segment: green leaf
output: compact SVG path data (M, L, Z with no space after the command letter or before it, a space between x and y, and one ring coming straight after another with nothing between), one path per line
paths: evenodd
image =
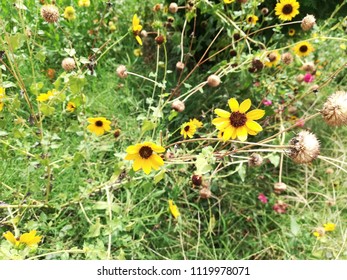
M241 162L238 168L238 173L240 177L242 182L246 181L245 180L246 174L246 168L244 164L242 163Z
M2 83L2 87L4 88L17 87L17 85L10 81L5 81Z
M96 221L96 223L90 226L89 231L85 236L87 238L97 237L100 236L100 232L102 227L102 223L101 225L99 217Z
M40 91L43 87L44 83L43 85L43 82L37 82L39 83L35 83L31 84L30 89L30 90L33 94L38 95Z
M80 93L80 92L85 84L86 84L86 80L84 76L80 75L81 76L74 76L70 77L69 82L70 87L71 91L73 94L77 94Z
M165 171L164 169L162 170L154 176L154 183L156 184L162 180L165 176Z
M40 109L42 113L46 116L50 116L50 115L54 114L55 110L55 108L44 103L43 103L41 104L40 105Z
M280 160L280 156L275 154L272 154L268 157L270 161L275 167L278 167Z
M178 112L174 110L171 110L170 115L168 117L169 122L170 121L175 118L178 114Z
M295 217L293 216L289 217L291 218L291 222L290 226L291 228L291 232L294 236L298 236L298 235L300 232L300 226L297 222Z
M150 121L146 120L144 120L143 123L141 131L144 132L152 130L155 128L156 128L157 125L154 123Z
M24 43L25 39L25 35L20 33L15 33L17 34L8 37L9 50L14 52L16 50L21 47Z
M212 169L212 167L208 162L205 157L201 154L199 154L196 159L195 164L197 171L195 171L199 174L204 174L208 172Z

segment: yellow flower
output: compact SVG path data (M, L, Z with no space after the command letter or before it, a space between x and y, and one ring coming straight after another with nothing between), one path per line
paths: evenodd
M259 18L257 16L253 15L248 15L246 20L248 24L255 25Z
M304 56L308 56L314 49L312 45L308 42L304 41L299 43L294 46L293 50L295 53L296 54L301 57Z
M142 29L142 26L140 25L140 21L138 17L137 18L137 14L134 14L132 21L132 28L133 34L135 37L135 38L140 45L142 45L142 40L139 35Z
M224 2L224 4L230 4L234 2L236 0L223 0Z
M65 8L64 13L64 17L69 20L73 20L76 19L75 9L71 6L69 6Z
M300 7L299 3L295 0L280 0L280 2L276 4L275 10L275 14L280 18L278 19L285 21L289 21L297 15L299 14L299 7Z
M195 118L192 120L190 118L190 122L194 124L196 127L197 128L201 128L203 125L204 124Z
M3 110L4 102L3 102L6 96L5 93L5 88L0 87L0 111L1 111Z
M133 50L135 56L138 57L143 55L142 50L139 48L135 49L134 48L134 52Z
M173 200L168 200L169 206L170 211L174 218L177 219L180 215L179 209L178 209L177 205L174 204Z
M78 2L78 6L81 7L89 7L90 5L90 0L79 0Z
M334 231L336 227L337 226L333 223L329 223L331 222L324 224L324 229L326 232L330 231Z
M154 170L158 170L160 166L164 165L164 160L156 153L163 153L166 149L151 142L145 142L143 143L129 146L126 150L127 154L125 160L134 160L133 167L133 171L137 171L141 168L147 174L151 173L152 167Z
M296 29L290 28L288 31L288 35L290 36L294 36L296 31L294 30Z
M267 60L265 62L265 66L270 67L272 67L277 65L281 58L280 53L279 55L278 51L274 51L267 54Z
M76 104L73 102L69 101L66 107L66 110L70 112L74 112L76 108Z
M197 128L195 124L191 121L187 122L186 122L181 126L181 130L180 134L183 135L184 139L188 137L191 138L192 138L195 133Z
M87 127L91 132L99 136L104 134L106 130L107 131L110 131L111 129L110 125L111 123L110 121L103 117L98 117L94 118L88 118L88 122L90 123Z
M258 132L262 131L262 127L258 123L254 121L262 118L265 114L265 110L256 109L246 113L251 107L251 99L246 99L239 105L238 101L234 98L231 98L227 101L231 111L230 113L224 110L220 109L215 109L215 113L220 116L212 120L212 124L214 124L218 130L223 131L223 140L226 141L230 139L230 138L235 139L237 138L241 141L246 141L248 134L252 135L256 135Z
M37 98L37 101L42 102L46 101L50 99L56 94L59 93L54 89L50 91L48 91L48 92L44 94L40 94Z
M31 246L33 246L37 244L41 241L42 237L43 236L36 236L36 230L33 230L28 233L26 233L22 234L19 238L15 238L15 236L11 233L13 232L8 231L2 235L7 239L7 240L15 246L18 247L23 244L30 247Z
M319 228L316 229L313 233L313 234L317 239L318 240L319 240L323 237L325 236L325 232L324 228L319 227Z

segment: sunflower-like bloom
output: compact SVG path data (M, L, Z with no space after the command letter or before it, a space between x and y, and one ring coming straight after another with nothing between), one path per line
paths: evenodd
M292 28L291 27L288 31L288 35L290 36L294 36L296 32L296 30Z
M74 20L76 19L76 15L75 10L72 6L69 6L65 8L64 13L64 18L68 19L69 20Z
M275 13L279 18L281 20L285 21L289 21L297 15L299 14L299 7L300 7L299 3L295 0L279 0L281 1L277 3L275 9Z
M223 0L224 4L230 4L234 2L236 0Z
M336 227L337 226L333 223L327 222L329 223L324 224L324 228L326 232L333 231L334 231Z
M66 110L69 112L74 112L76 108L76 104L73 102L69 101L66 107Z
M88 130L95 134L99 136L103 135L105 132L106 131L110 131L111 129L110 125L111 123L112 122L103 117L97 117L95 118L88 118L88 122L91 123L87 126Z
M273 51L267 54L267 60L265 62L265 66L268 67L272 67L277 65L280 60L281 57L279 53L277 52L279 51Z
M191 138L192 138L195 133L197 129L197 128L201 128L203 126L202 122L201 122L194 118L193 121L191 118L189 122L182 123L181 130L180 134L183 135L184 139L188 137Z
M4 102L3 102L6 96L5 93L5 88L0 87L0 111L1 111L3 110Z
M156 153L163 153L166 149L151 142L145 142L138 144L129 146L126 150L127 154L125 160L134 160L133 166L133 170L137 172L140 168L147 174L151 173L152 168L157 171L164 163L163 159Z
M90 0L79 0L78 2L78 6L81 7L89 7L90 5Z
M57 90L53 89L53 90L46 92L48 93L41 94L38 96L36 100L40 102L44 102L54 97L54 94L55 96L58 92Z
M168 200L169 206L170 211L174 218L177 219L180 215L179 209L178 209L177 205L174 204L173 200Z
M295 45L293 48L294 53L301 57L306 56L307 56L314 50L313 45L306 41L304 41Z
M255 15L248 15L246 19L247 23L251 25L255 25L257 22L259 18Z
M25 245L30 247L35 245L39 243L41 241L42 237L43 236L37 236L36 234L36 230L33 230L28 233L25 233L23 234L18 238L15 237L12 232L8 231L2 235L6 238L4 239L8 240L11 243L16 247L21 247L21 245Z
M140 25L140 21L138 17L137 18L137 14L134 14L132 21L132 28L133 34L138 43L142 46L142 40L140 36L139 35L142 29L142 26Z
M235 139L237 138L241 141L246 141L248 134L252 135L256 135L258 132L262 131L262 127L258 123L254 121L262 118L265 114L265 110L256 109L246 113L250 109L251 105L251 100L246 98L240 105L235 98L228 99L228 104L231 110L231 113L221 109L215 109L215 113L220 116L212 120L212 122L218 130L223 131L218 135L225 141L229 140L230 138Z

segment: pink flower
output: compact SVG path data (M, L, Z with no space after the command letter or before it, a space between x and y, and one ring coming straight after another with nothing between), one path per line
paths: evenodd
M258 198L262 203L266 204L268 202L268 198L262 193L261 192L258 196Z
M267 99L263 99L262 103L266 106L268 106L272 105L272 101Z
M287 213L286 212L288 205L282 201L280 200L278 201L277 202L273 207L273 210L278 213L281 214Z
M303 119L298 119L295 124L296 126L300 127L304 127L305 123L305 120Z
M306 73L304 77L304 81L307 83L310 83L314 81L314 76L312 74L308 73Z

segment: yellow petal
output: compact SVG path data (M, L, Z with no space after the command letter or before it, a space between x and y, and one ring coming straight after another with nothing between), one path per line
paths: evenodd
M163 153L165 150L166 149L162 147L153 143L149 143L151 144L149 145L152 149L154 151L157 153Z
M230 98L228 101L228 104L232 112L236 112L239 111L239 105L238 101L234 98Z
M232 136L232 135L234 132L235 128L231 126L230 126L224 130L223 136L223 140L225 141L229 140Z
M143 160L143 163L142 168L144 172L148 175L151 171L152 168L151 167L152 165L150 160Z
M140 37L141 36L136 35L138 36L135 36L135 38L140 45L142 46L143 45L142 40Z
M237 130L237 136L240 141L243 141L247 140L247 136L248 136L247 130L245 126L241 126L243 127L238 127Z
M240 105L239 110L240 113L244 113L250 109L251 105L251 100L249 99L244 100Z
M223 130L227 128L229 125L230 127L230 121L229 119L221 118L215 118L212 122L216 127L219 130Z
M150 159L152 162L153 163L157 166L159 167L165 164L164 163L164 162L162 158L156 154L152 154L150 158Z
M133 170L136 171L137 171L142 168L143 164L144 164L144 160L140 157L139 157L137 158L136 158L133 164Z
M12 233L13 232L8 231L2 235L5 237L6 241L7 240L13 244L14 245L15 245L17 241L15 237Z
M231 137L232 137L233 140L236 139L237 135L237 130L235 127L234 130Z
M258 132L262 131L262 128L257 122L253 121L247 121L246 124L247 127L252 130L256 132Z
M138 153L140 148L139 149L139 145L132 145L128 147L127 146L126 152L129 154L134 154Z
M136 26L139 25L140 22L138 16L137 18L137 14L134 14L132 21L133 28L134 27Z
M226 110L219 109L215 109L214 111L219 117L226 118L228 119L230 116L231 115L230 112L224 111Z
M265 110L258 109L254 109L256 110L253 110L247 113L246 116L248 120L257 120L261 118L265 115Z
M180 213L177 206L173 203L173 200L168 200L169 206L170 211L174 218L177 219L180 215Z

